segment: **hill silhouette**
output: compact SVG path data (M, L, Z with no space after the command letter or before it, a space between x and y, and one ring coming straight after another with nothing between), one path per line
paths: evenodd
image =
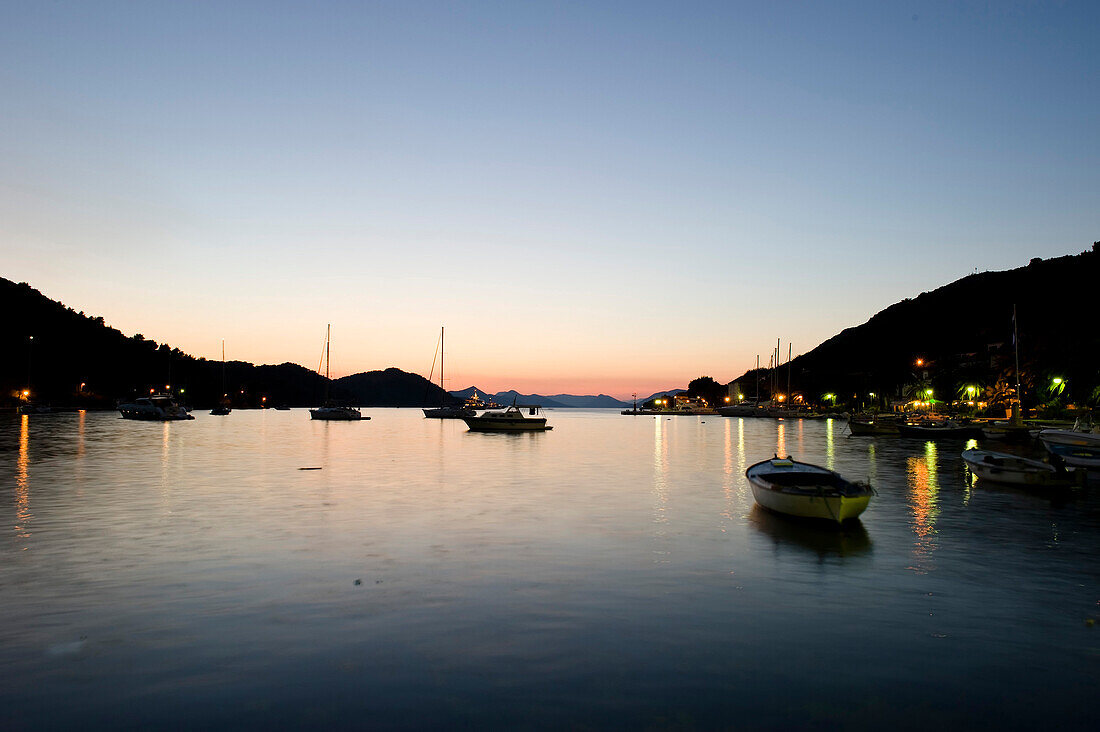
M193 357L167 344L159 344L139 334L129 337L105 323L102 317L87 316L45 296L27 284L0 278L0 308L11 315L12 325L0 331L0 402L13 407L28 384L34 401L59 407L114 408L115 401L163 390L167 384L187 402L199 408L216 405L222 394L222 362ZM325 378L298 364L258 365L232 360L225 365L225 384L234 408L268 406L316 406L323 400ZM393 369L356 376L382 373L380 378L368 379L370 389L360 389L361 379L346 377L349 389L336 380L329 385L331 399L363 406L408 406L439 403L442 390L416 375Z
M1100 384L1100 331L1093 322L1098 311L1095 291L1100 278L1100 255L1095 244L1092 251L1045 260L1033 259L1027 266L1005 271L974 274L884 309L865 323L844 330L790 363L792 392L802 392L809 401L821 402L824 393L836 394L839 402L853 403L888 396L902 398L930 388L939 400L957 399L967 385L975 385L986 398L1001 396L1016 381L1013 339L1013 315L1015 307L1024 406L1040 404L1054 397L1054 378L1063 378L1065 389L1062 400L1083 402L1095 399L1095 391ZM751 370L736 380L745 396L753 395L757 377L761 380L761 398L768 398L768 372ZM787 365L780 367L781 392L786 390Z
M462 400L456 398L445 392L437 385L430 382L422 376L391 367L386 369L363 372L336 379L333 383L356 404L364 406L395 407L417 406L422 407L437 407L443 404L461 404Z

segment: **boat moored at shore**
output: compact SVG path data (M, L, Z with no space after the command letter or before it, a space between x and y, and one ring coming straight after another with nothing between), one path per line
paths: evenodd
M746 472L756 504L775 512L801 518L822 519L838 523L858 517L867 507L874 492L870 485L848 481L837 473L822 467L785 458L777 457L751 465Z
M181 405L168 394L155 394L148 397L141 397L130 402L119 404L118 409L123 419L151 421L194 420L187 407Z
M981 479L1002 484L1031 487L1055 487L1071 485L1075 480L1074 474L1051 464L1006 453L974 449L964 451L961 455L971 473Z
M503 411L489 411L480 415L463 417L470 430L478 432L512 432L545 431L553 428L546 424L546 418L539 416L540 407L535 405L519 407L514 403ZM523 414L526 409L528 414Z

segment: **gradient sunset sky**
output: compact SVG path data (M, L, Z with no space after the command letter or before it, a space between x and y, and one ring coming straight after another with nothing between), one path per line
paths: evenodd
M338 375L391 366L427 375L441 324L447 327L448 388L645 395L706 374L723 381L737 377L781 337L799 354L894 302L972 273L1088 249L1100 232L1100 2L609 2L509 2L492 3L345 2L0 2L0 273L120 328L215 359L225 338L229 358L316 367L326 323L333 325L333 367Z

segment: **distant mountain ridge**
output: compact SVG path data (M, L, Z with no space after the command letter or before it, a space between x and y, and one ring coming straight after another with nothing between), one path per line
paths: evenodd
M448 392L453 396L463 400L472 396L475 391L485 399L490 399L502 405L508 405L515 401L520 404L536 404L548 408L623 408L630 404L604 394L594 395L581 395L561 394L551 395L529 394L522 394L514 390L490 393L476 387L470 387L461 390Z

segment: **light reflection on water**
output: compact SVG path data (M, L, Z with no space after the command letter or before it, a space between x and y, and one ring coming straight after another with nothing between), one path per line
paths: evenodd
M932 568L931 559L936 546L935 539L935 525L938 514L938 459L937 446L934 441L927 441L924 445L924 456L920 457L908 457L908 468L913 531L916 538L914 544L913 555L915 562L914 571L927 572Z
M0 506L5 521L0 586L13 601L0 605L0 727L17 728L108 726L122 714L132 726L357 726L659 726L675 718L699 727L748 726L779 728L834 724L867 729L910 724L935 698L937 720L948 725L1095 723L1092 695L1098 679L1087 616L1095 615L1100 514L1094 490L1058 502L1024 491L967 486L959 442L837 437L833 422L680 417L668 420L595 412L550 411L553 432L533 435L479 435L452 421L425 420L415 410L369 410L369 423L317 423L298 411L243 412L162 425L127 422L105 413L0 418L0 472L12 487ZM839 530L790 522L754 507L743 470L792 444L795 459L828 464L854 480L869 479L879 492L861 521ZM859 687L864 706L834 703ZM1028 674L988 674L989 667L1030 669ZM1045 704L1032 704L1035 688L1043 688Z

